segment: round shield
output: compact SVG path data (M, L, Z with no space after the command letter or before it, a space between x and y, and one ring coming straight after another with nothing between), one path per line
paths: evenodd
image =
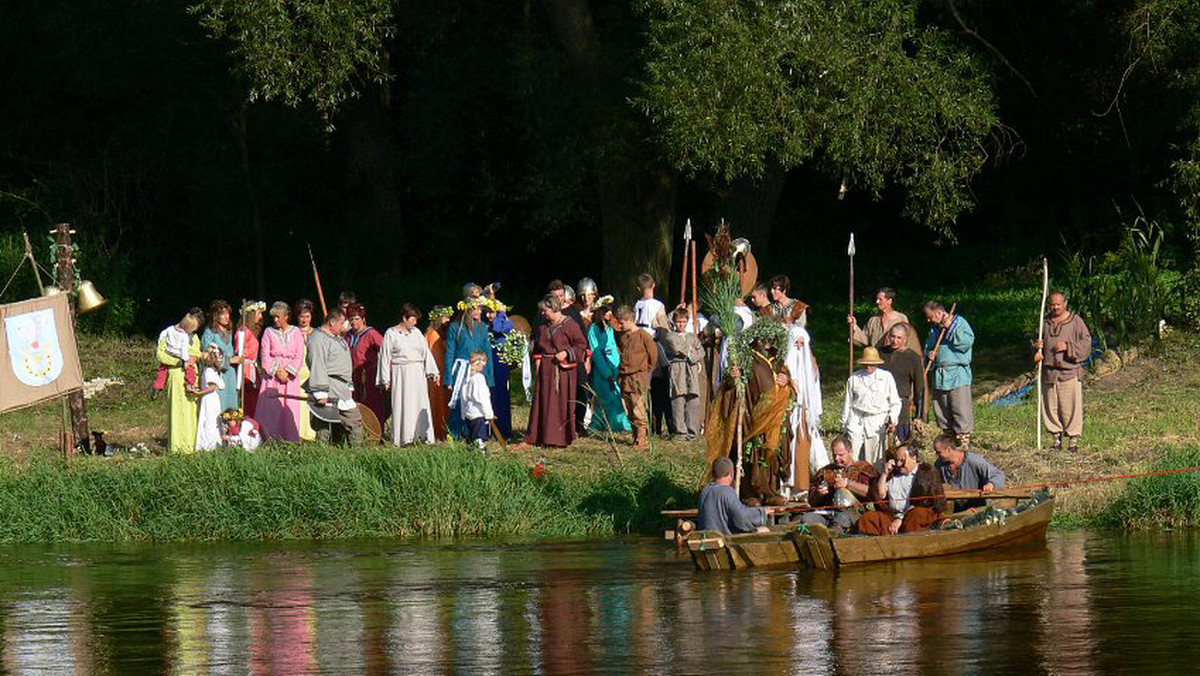
M531 335L532 329L528 320L522 316L518 315L510 315L509 320L514 324L514 330L518 331L526 335L527 337Z
M740 281L741 291L742 295L748 295L753 289L758 280L758 267L756 259L752 252L747 252L738 262L738 267L741 277ZM705 256L701 264L701 275L712 269L714 265L713 257L711 252L705 254Z

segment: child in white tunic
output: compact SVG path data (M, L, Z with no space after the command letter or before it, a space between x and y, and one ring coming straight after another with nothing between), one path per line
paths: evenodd
M220 349L210 349L203 357L205 365L203 377L203 386L198 393L202 395L199 408L196 445L197 450L213 450L222 444L220 417L222 411L219 390L224 389L224 381L219 370L224 362Z

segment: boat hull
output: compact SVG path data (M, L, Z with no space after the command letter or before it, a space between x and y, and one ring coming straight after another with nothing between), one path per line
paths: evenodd
M774 528L768 532L729 535L701 532L693 533L686 542L698 570L733 570L756 567L799 565L820 569L827 569L889 561L954 555L1044 541L1047 528L1053 515L1054 499L1049 498L1029 509L1008 517L1002 522L981 524L963 529L946 529L916 533L882 536L832 537L822 528L811 529L807 532L790 527Z

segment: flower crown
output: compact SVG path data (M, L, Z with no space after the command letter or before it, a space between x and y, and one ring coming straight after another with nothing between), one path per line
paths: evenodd
M507 310L507 306L497 300L481 296L474 298L469 298L458 302L456 306L459 311L468 311L477 308L485 308L497 312Z
M242 314L256 311L261 312L265 312L267 308L265 301L244 300L241 309Z
M244 419L245 415L242 409L238 408L239 409L229 409L221 413L221 418L226 421L240 421Z
M453 315L454 309L448 306L444 306L430 311L428 318L432 321L440 321L441 319L448 318Z

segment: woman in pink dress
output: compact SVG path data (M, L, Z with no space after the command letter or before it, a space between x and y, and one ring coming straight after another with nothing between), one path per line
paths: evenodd
M260 362L263 373L255 418L259 422L263 438L299 441L301 405L303 393L298 376L304 363L305 353L305 342L303 333L299 328L289 324L290 306L286 303L278 301L272 305L270 313L276 325L263 332L260 349Z

